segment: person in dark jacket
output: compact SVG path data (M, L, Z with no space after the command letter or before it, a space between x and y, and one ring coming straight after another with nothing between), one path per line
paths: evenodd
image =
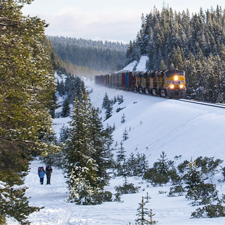
M50 180L52 171L52 167L48 165L47 167L46 165L46 172L47 182L47 186L49 184L50 186Z
M39 167L38 173L40 180L41 185L43 185L44 177L45 172L43 167Z

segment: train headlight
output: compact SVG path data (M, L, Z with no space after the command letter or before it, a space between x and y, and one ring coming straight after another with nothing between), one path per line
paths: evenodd
M178 80L178 76L176 76L178 75L174 76L174 80L177 81Z
M174 87L174 84L172 84L168 87L171 89L174 89L175 85Z
M179 89L181 89L185 88L184 87L183 83L182 85L181 83L179 87L181 88Z

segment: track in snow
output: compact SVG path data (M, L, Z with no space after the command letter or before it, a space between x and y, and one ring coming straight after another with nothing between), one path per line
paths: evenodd
M224 108L225 110L225 104L221 104L217 103L218 104L210 103L202 102L193 100L181 99L178 100L180 101L184 101L185 102L197 104L209 106L220 108Z

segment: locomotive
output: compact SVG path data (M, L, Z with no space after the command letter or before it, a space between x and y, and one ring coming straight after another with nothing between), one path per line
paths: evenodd
M173 98L185 98L186 94L186 89L185 72L177 69L162 71L150 71L146 72L142 71L120 71L115 73L95 76L95 83L109 87L114 88L142 93L148 94L156 96L166 97Z

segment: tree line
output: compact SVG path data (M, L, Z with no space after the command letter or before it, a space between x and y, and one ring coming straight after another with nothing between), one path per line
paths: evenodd
M0 224L5 224L8 216L12 217L22 224L28 224L27 218L30 213L40 210L40 208L29 206L28 198L24 195L27 187L23 185L25 177L28 174L30 161L37 155L44 154L47 150L53 152L59 150L53 140L52 122L50 112L54 103L52 96L55 91L54 72L54 64L52 60L54 57L52 48L45 36L44 32L47 25L44 21L37 17L23 17L21 10L24 4L31 3L31 0L25 0L21 1L0 1L0 28L1 32L0 39L0 88L0 188Z
M127 45L125 44L119 43L96 41L80 39L72 38L58 37L54 37L50 36L48 37L51 41L54 50L61 59L68 64L72 64L77 69L73 71L73 74L80 75L87 75L87 67L90 71L89 72L94 75L109 72L123 68L126 58L126 49Z
M199 12L190 15L189 10L177 12L170 8L163 7L161 12L155 8L146 16L142 15L142 23L141 28L134 41L130 41L127 52L127 63L131 62L134 60L139 60L141 55L146 55L150 58L145 67L149 70L166 70L174 67L186 71L187 89L188 98L211 102L223 102L224 100L225 55L225 10L218 6L215 10L212 8L205 11L201 8Z

